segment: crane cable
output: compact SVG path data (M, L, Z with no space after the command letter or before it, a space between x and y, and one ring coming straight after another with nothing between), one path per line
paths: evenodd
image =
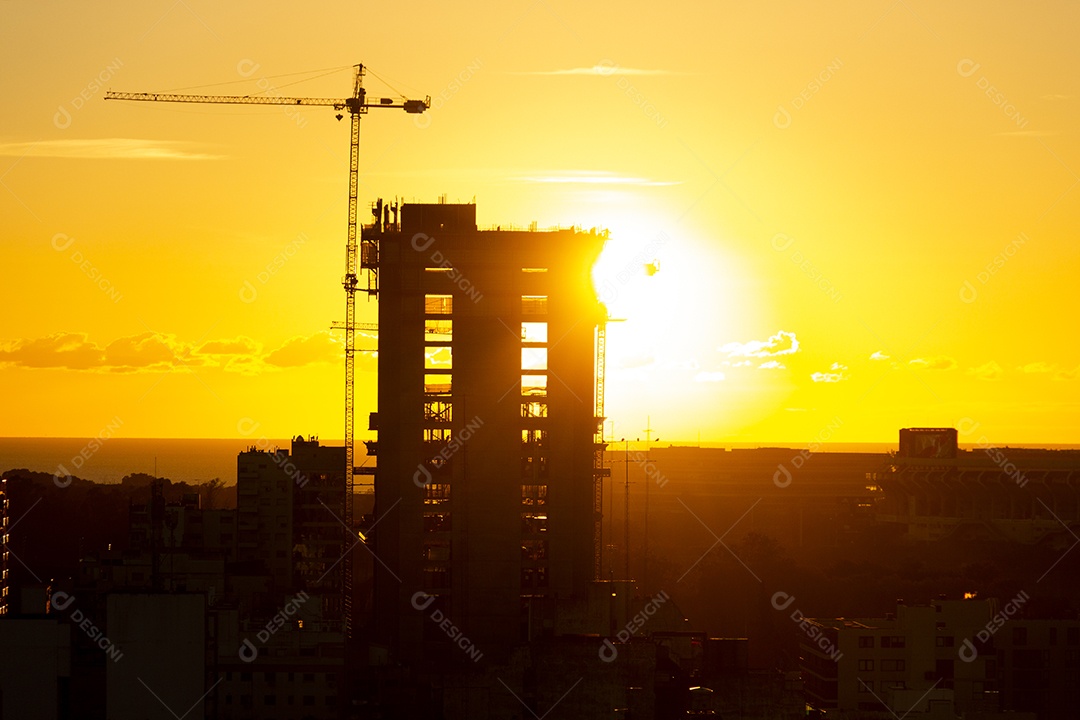
M320 77L354 67L355 66L339 66L332 68L327 68L274 75L270 76L261 76L267 79L273 79L313 73L323 73L315 77ZM196 86L191 86L179 88L175 88L166 92L174 93L181 91L223 86L227 85L251 82L250 78ZM284 87L309 80L316 79L314 78L307 78L280 86Z

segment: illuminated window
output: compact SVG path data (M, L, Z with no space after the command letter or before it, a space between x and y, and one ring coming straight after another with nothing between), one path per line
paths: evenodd
M527 343L546 343L548 340L548 323L544 322L521 322L521 341Z
M543 418L547 417L547 401L528 400L522 402L522 418Z
M425 370L447 370L452 368L452 348L447 346L425 347Z
M450 441L452 432L450 428L444 427L439 427L435 428L423 428L423 438L424 442L447 443Z
M545 295L522 295L522 309L521 311L523 315L546 315L548 311L547 306L548 297Z
M521 430L522 443L546 444L547 440L547 430L530 428Z
M540 375L528 374L522 376L522 395L527 396L545 396L547 393L547 381L548 379L546 375Z
M444 400L426 400L424 404L424 420L444 423L448 423L452 422L452 403Z
M540 267L524 267L520 269L524 273L547 273L549 268Z
M453 321L449 319L425 319L425 329L426 341L430 342L437 341L448 341L452 335L452 327Z
M450 394L452 386L452 374L424 374L424 385L425 393L432 394Z
M530 347L523 347L521 351L521 370L547 370L548 356L548 352L546 348Z
M429 294L425 296L425 313L429 315L448 315L452 314L452 303L453 297L450 295L437 295Z

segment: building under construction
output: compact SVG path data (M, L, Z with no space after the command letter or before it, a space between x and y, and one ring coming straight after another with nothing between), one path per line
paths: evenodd
M583 600L598 572L597 449L598 428L596 346L606 316L592 286L591 269L603 247L605 234L568 229L543 232L477 228L474 204L407 204L383 208L381 201L375 209L376 224L364 232L363 263L372 268L370 249L376 248L379 307L378 406L371 423L379 438L367 446L376 455L374 528L368 542L375 555L374 637L400 659L453 659L466 645L494 660L515 643L554 631L556 602Z

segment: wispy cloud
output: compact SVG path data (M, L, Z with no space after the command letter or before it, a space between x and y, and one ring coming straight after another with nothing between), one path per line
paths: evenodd
M745 343L731 342L722 346L718 349L730 357L767 357L797 353L800 345L794 332L780 331L764 341L753 340Z
M265 361L269 364L281 367L294 367L321 362L335 362L344 357L343 347L332 338L328 332L323 331L310 336L297 336L289 339L279 348L266 356Z
M936 370L951 370L956 368L957 364L956 360L950 357L940 356L928 358L917 358L909 361L909 365L917 369Z
M204 342L200 345L184 341L171 334L148 332L118 338L104 345L89 339L85 333L62 332L40 338L21 338L0 344L0 366L113 373L168 372L175 370L219 369L231 372L254 373L326 362L338 362L343 356L342 348L324 331L310 336L297 336L286 341L278 348L266 353L258 342L246 336Z
M28 142L0 143L0 156L94 159L156 159L209 160L218 159L224 156L189 150L192 143L178 141L150 140L127 138L105 138L101 139L71 139Z
M870 356L870 360L881 361L890 359L890 356L885 354L880 351L876 351Z
M509 72L508 74L517 75L540 76L596 76L607 77L617 75L655 76L683 75L683 73L661 69L632 68L620 66L610 61L602 61L590 67L579 67L563 69L530 71Z
M637 177L619 175L615 173L602 171L569 171L551 174L535 174L518 178L520 181L533 183L556 184L618 185L625 186L668 186L682 184L677 181L663 181Z
M1037 361L1019 367L1018 370L1026 374L1037 375L1043 374L1052 375L1054 380L1074 380L1080 377L1080 368L1075 368L1071 370L1066 370L1061 368L1056 364L1048 363L1044 361Z
M1043 361L1039 361L1026 364L1019 369L1028 374L1038 374L1055 372L1056 366Z
M829 372L816 372L811 374L812 381L816 383L836 383L848 379L845 373L849 367L835 361L831 366Z
M1000 380L1004 374L1003 368L996 361L991 361L977 367L969 368L966 372L982 380Z

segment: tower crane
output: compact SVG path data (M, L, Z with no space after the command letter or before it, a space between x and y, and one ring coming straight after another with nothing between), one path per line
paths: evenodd
M322 106L336 109L338 121L347 112L351 120L348 215L345 273L342 282L346 295L346 319L340 326L345 333L345 469L346 491L342 515L351 537L353 533L354 450L354 364L356 323L355 318L355 295L360 290L373 297L378 291L378 245L376 240L363 240L357 220L360 119L371 108L400 108L411 114L419 114L430 108L430 95L423 100L404 99L401 103L391 98L368 98L363 85L364 65L356 64L352 95L344 98L285 97L261 95L209 95L162 93L135 93L107 91L105 100L153 101L158 102L303 106ZM344 557L342 589L346 632L351 635L351 547ZM360 288L358 270L367 270L366 288Z

